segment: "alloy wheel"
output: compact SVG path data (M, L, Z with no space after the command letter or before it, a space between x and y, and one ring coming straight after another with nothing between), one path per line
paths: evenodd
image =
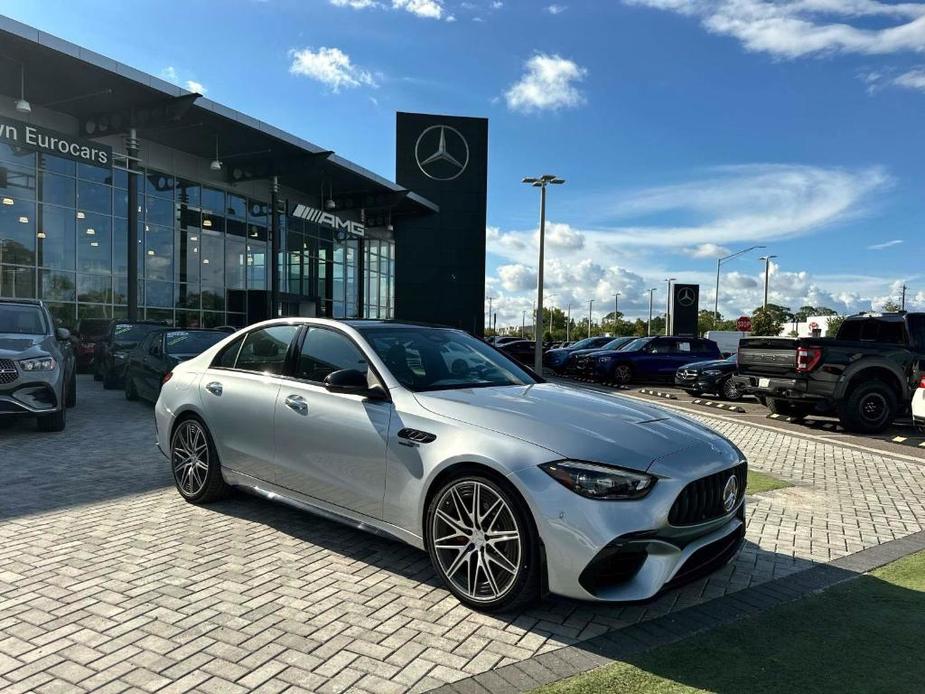
M624 385L629 383L632 378L632 370L630 366L626 365L618 365L614 372L614 380L619 385Z
M737 383L731 378L727 378L722 387L723 395L725 398L732 401L737 400L741 397L741 392Z
M888 410L887 402L883 395L877 392L873 392L866 395L860 402L860 413L865 420L873 424L878 424L886 417Z
M515 515L508 503L495 489L480 481L468 479L459 481L446 489L439 500L433 515L430 537L433 549L445 578L458 591L474 602L493 602L504 596L514 585L521 569L522 535Z
M201 492L206 483L209 467L210 457L208 441L205 432L200 424L194 420L186 420L180 424L173 436L171 461L173 472L177 485L186 496L195 496Z

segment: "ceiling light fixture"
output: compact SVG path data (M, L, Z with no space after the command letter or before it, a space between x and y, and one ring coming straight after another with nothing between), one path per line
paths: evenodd
M96 233L94 228L87 228L85 234L86 232L86 235L92 236Z
M20 99L16 100L15 104L15 108L18 113L25 114L31 113L31 104L25 99L24 92L24 71L25 67L23 63L21 66L21 94Z
M212 223L210 219L204 219L202 222L202 226L205 228L210 228L212 227Z
M11 198L7 197L3 197L2 202L3 205L5 205L9 206L14 205L14 200Z
M44 239L46 238L46 234L44 231L40 231L35 235L40 239Z
M215 139L215 157L210 163L210 170L217 172L222 170L223 165L221 160L219 158L219 148L218 137L216 134Z
M29 218L26 216L20 216L18 219L19 223L26 224L29 222Z
M81 211L78 211L76 214L76 218L79 219L85 219L85 213Z

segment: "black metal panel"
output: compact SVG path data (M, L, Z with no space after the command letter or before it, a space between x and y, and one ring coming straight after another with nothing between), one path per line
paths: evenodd
M736 506L744 495L747 481L747 465L743 463L735 467L691 482L683 489L670 510L668 520L672 526L688 526L708 522L729 513L723 506L723 490L731 475L736 476L737 488Z
M488 119L419 114L398 113L397 121L396 181L401 186L416 191L439 206L440 213L418 218L401 220L396 225L396 317L400 319L450 325L481 335L484 329L485 242L488 152Z

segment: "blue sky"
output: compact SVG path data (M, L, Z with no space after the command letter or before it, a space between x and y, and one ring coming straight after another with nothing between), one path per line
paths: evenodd
M666 276L702 283L710 303L717 255L762 243L777 257L771 275L772 300L791 305L825 304L842 311L876 308L906 280L913 306L925 308L925 276L920 269L925 196L925 2L890 3L868 0L562 0L555 4L540 0L305 0L148 2L4 0L2 13L203 93L209 97L309 139L389 177L394 175L394 112L400 110L487 116L491 122L488 290L500 310L499 323L518 322L535 295L537 192L519 183L523 176L553 172L569 181L550 193L546 284L551 303L578 305L594 297L599 308L608 310L618 290L626 313L639 316L646 308L645 288L658 286L662 302ZM722 266L721 311L729 317L759 305L763 278L759 250Z

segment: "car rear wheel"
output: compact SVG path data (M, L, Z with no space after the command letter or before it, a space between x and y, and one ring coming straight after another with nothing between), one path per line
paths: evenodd
M612 382L618 386L627 385L631 383L634 375L632 367L627 364L619 364L614 367L613 371Z
M171 467L176 487L182 497L193 504L205 504L226 496L230 488L224 480L221 473L221 466L211 436L203 423L195 417L188 417L177 425L171 438Z
M846 430L857 433L868 434L880 433L892 423L896 410L896 399L892 390L885 382L874 380L858 386L851 391L839 402L837 414L842 425Z
M125 379L125 394L126 400L133 401L138 400L138 394L136 385L134 379L128 372Z
M805 418L811 411L809 407L796 404L781 399L769 398L767 401L767 406L771 413L789 417L801 420Z
M743 393L738 383L733 378L729 377L722 382L720 389L721 394L725 400L736 402L742 399Z
M514 610L538 598L540 586L539 548L535 530L524 505L515 492L485 476L476 474L462 476L449 481L432 497L427 514L427 548L435 569L450 591L464 604L483 611Z

